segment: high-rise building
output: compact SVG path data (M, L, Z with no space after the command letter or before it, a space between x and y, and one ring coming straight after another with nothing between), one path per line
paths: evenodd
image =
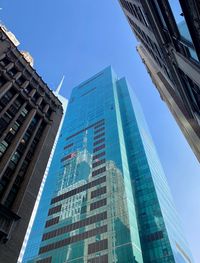
M23 262L34 263L109 263L113 262L120 263L149 263L154 262L165 263L192 263L191 256L184 238L164 173L161 166L139 105L125 78L119 79L109 67L82 83L73 89L59 139L50 168L47 181L28 243Z
M16 41L13 34L8 34L0 26L0 262L7 263L16 263L29 222L45 170L63 113L62 105L59 100L47 86L18 49L16 45Z
M35 247L35 243L39 242L40 238L38 234L39 232L39 228L40 228L42 224L40 225L41 222L33 227L33 223L36 215L36 212L40 213L40 215L43 219L44 222L46 216L45 212L48 211L49 202L48 198L50 193L51 193L52 185L53 182L50 181L49 170L55 150L58 140L64 119L67 107L68 101L66 98L59 94L64 80L64 77L63 77L55 92L53 92L58 98L62 103L63 111L63 115L55 140L48 162L44 175L40 188L35 204L33 212L30 219L29 224L20 253L18 260L18 263L21 263L23 258L25 262L27 256L27 252L29 253L28 257L30 257L30 253L34 255L35 251L34 249ZM29 242L27 247L27 241L29 240L29 236L31 231L32 231L32 236L35 236L35 238L32 237ZM42 207L38 205L43 203ZM45 188L43 187L48 187L50 188ZM26 248L26 252L25 254L25 250ZM35 230L35 235L34 233Z
M140 43L137 48L142 60L146 66L149 73L162 98L166 103L176 120L197 158L200 162L200 61L200 35L199 31L200 25L199 1L195 0L162 0L158 1L154 0L145 0L141 1L135 0L119 0L130 25L132 30Z

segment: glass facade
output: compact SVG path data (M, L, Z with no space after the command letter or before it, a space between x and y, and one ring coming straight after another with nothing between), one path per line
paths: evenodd
M190 33L189 32L187 25L185 21L185 20L183 21L178 24L178 28L180 33L182 37L185 42L184 43L188 48L191 59L192 58L197 61L198 61L198 58L195 50L193 44Z
M185 19L182 9L178 0L169 0L169 4L172 12L178 29L183 41L185 46L187 46L189 53L190 57L195 60L198 61L198 59L191 36L186 22Z
M141 110L125 79L118 79L110 66L83 83L73 89L68 106L67 112L55 152L43 194L26 250L23 262L36 263L62 263L66 262L73 263L99 263L114 262L118 263L167 262L187 263L192 261L182 234L165 177L152 142Z
M184 263L192 262L191 255L186 242L183 236L183 232L180 226L180 223L165 176L154 146L146 123L142 111L138 102L130 87L127 89L127 83L125 79L118 80L119 90L119 96L121 103L121 115L123 123L124 134L131 178L134 198L137 209L137 216L140 233L141 246L143 254L143 258L144 262L154 262L158 263L163 262L171 262Z

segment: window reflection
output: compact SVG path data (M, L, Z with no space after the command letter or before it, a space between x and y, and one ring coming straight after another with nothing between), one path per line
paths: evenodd
M193 43L186 23L185 20L181 22L178 25L178 27L180 34L186 42L185 43L189 42L187 46L191 57L192 58L197 61L198 61L198 58L195 50L190 46L193 46Z
M197 61L198 61L198 58L195 49L192 47L194 46L193 43L188 27L186 23L182 9L178 0L169 0L169 3L173 14L178 28L180 34L183 39L184 43L187 47L191 58L192 58Z

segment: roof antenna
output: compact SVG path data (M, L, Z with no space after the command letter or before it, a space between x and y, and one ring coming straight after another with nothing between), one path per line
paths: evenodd
M59 95L60 90L62 86L65 76L63 74L63 76L57 88L56 89L55 94Z

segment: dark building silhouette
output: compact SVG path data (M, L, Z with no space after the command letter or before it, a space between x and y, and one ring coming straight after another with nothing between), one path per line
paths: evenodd
M166 102L199 161L200 161L200 61L200 17L199 13L200 7L199 1L195 0L168 0L163 0L159 1L153 0L145 0L141 1L131 0L119 0L120 3L133 31L140 43L137 49L150 75L160 94L162 99Z
M31 66L22 53L18 49L14 40L14 35L4 29L4 27L0 27L0 262L7 263L17 262L17 260L35 202L44 173L63 113L62 107L61 103Z

